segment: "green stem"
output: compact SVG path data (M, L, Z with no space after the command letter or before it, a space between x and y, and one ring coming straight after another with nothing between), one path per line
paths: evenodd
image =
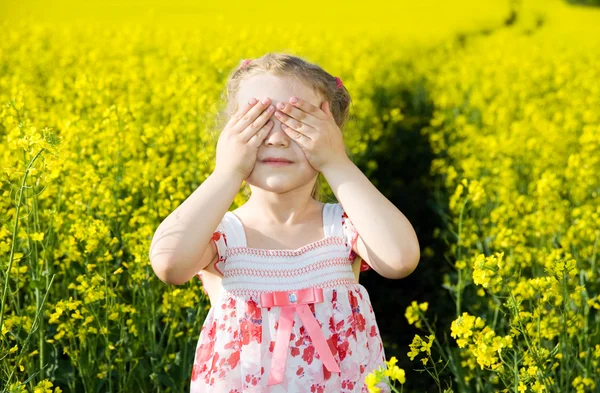
M29 163L27 167L23 176L19 192L19 198L18 200L15 218L15 222L13 226L13 235L11 245L11 249L9 257L9 263L5 275L6 279L4 285L2 296L0 303L0 332L3 326L4 312L4 308L8 286L11 269L13 264L15 249L17 244L16 239L19 226L19 216L25 183L31 167L38 157L45 149L41 149L36 155Z
M450 364L452 371L454 375L459 376L459 371L457 366L454 361L454 358L450 350L446 353L444 348L441 345L436 337L434 340L434 344L446 362ZM435 333L422 312L417 308L417 312L420 318L425 324L429 332L435 336ZM461 387L467 392L467 387L464 383L464 378L461 377L457 378Z
M459 214L459 222L457 244L457 260L460 261L462 256L461 249L462 222L465 207L468 201L468 198L465 198ZM459 269L458 273L457 296L457 313L456 317L459 317L461 315L462 293L462 269Z

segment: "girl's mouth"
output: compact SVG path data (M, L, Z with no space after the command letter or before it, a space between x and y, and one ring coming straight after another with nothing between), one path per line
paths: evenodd
M293 164L292 162L276 161L262 161L262 163L268 165L277 167L286 166Z

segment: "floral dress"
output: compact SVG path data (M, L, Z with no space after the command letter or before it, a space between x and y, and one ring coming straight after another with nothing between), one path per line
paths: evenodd
M190 392L232 393L367 392L365 377L375 369L385 365L385 354L379 330L367 290L357 282L351 267L356 255L351 248L359 236L340 203L326 203L323 208L324 238L294 250L267 250L247 247L243 225L234 213L228 211L212 236L219 254L214 268L222 274L222 289L219 303L211 305L202 327L196 349L191 378ZM361 271L368 270L368 265L362 261ZM386 386L379 385L382 392L389 392ZM202 270L197 275L202 280Z

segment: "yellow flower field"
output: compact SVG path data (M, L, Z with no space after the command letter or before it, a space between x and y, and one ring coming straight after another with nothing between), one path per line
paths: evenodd
M447 255L433 256L425 243L422 255L442 265L452 260L452 271L445 276L446 301L456 317L447 331L436 331L428 303L403 304L408 322L423 331L404 352L446 392L593 392L600 388L599 276L600 234L600 12L598 8L570 6L555 0L544 1L493 1L484 8L471 0L428 7L399 3L387 12L375 2L365 15L364 31L342 22L361 17L336 3L323 8L311 28L277 20L277 10L264 11L273 23L259 26L240 13L193 18L195 6L169 14L158 24L164 5L151 2L136 24L106 23L103 19L119 9L95 5L84 23L57 23L61 17L69 21L79 8L65 1L64 8L38 9L36 17L48 19L17 22L23 11L18 6L6 11L0 43L0 161L2 169L0 247L0 392L78 392L185 391L188 387L194 348L209 302L198 279L183 286L168 286L155 277L148 259L150 240L158 224L209 176L214 167L216 140L215 119L224 105L220 94L228 74L243 60L276 50L298 54L340 77L353 97L352 116L343 135L354 160L362 158L379 141L412 121L399 90L425 95L435 108L428 126L419 130L435 155L429 174L445 199L438 200L446 225L435 232L448 246ZM367 381L371 393L396 381L409 392L413 383L391 357L387 370L375 370ZM128 17L141 5L120 9ZM310 20L310 2L300 14ZM377 167L377 161L368 161L365 173ZM233 203L239 206L246 200L241 192ZM512 9L518 17L507 24Z

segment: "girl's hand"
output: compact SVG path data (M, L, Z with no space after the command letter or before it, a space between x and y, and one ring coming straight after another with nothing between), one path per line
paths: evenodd
M291 97L289 103L279 103L275 115L280 122L284 132L301 147L310 164L318 171L322 171L327 166L348 158L345 150L343 138L341 131L337 125L331 112L327 101L323 102L319 108L303 100Z
M238 176L243 180L247 179L253 170L256 162L258 149L261 145L275 123L271 118L275 110L269 98L265 97L263 101L259 101L253 98L250 102L240 108L231 118L220 135L217 145L217 152L215 172L220 171L229 175Z

